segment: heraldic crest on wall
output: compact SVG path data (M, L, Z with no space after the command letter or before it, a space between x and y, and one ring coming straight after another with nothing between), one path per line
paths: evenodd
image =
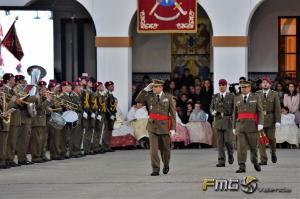
M197 0L138 0L138 10L137 19L138 23L137 30L140 33L193 33L197 32Z

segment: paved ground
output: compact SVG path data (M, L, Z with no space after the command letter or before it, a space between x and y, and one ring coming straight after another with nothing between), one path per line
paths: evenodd
M154 177L148 176L151 172L148 151L143 150L119 151L103 155L90 156L79 159L72 159L60 161L52 161L48 163L25 166L8 170L0 170L0 199L57 199L116 198L120 199L135 198L159 198L163 199L172 198L186 199L199 198L265 198L286 198L300 198L300 149L295 149L291 150L287 149L278 150L279 163L266 166L261 173L257 173L249 162L247 165L247 174L234 174L237 167L236 161L233 165L222 168L216 168L216 149L198 149L196 150L172 150L171 173L165 176ZM209 178L227 179L234 178L241 179L247 175L252 175L258 178L258 188L287 188L293 191L290 193L262 193L258 191L252 194L246 194L240 190L236 192L230 191L224 192L217 192L212 188L208 188L208 191L202 191L202 178Z

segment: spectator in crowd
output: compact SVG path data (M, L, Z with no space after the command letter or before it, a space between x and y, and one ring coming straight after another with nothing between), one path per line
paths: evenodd
M178 94L178 92L175 81L174 80L170 80L172 81L169 81L166 89L166 93L168 93L174 96L177 96Z
M184 73L181 80L183 86L184 85L189 86L194 85L194 78L192 74L190 74L190 70L187 68L185 68L184 71Z
M291 113L289 113L289 111L288 107L284 107L282 108L281 121L281 125L277 128L276 129L275 134L277 143L283 144L281 143L287 142L290 146L292 149L292 145L298 146L298 142L299 138L298 128L295 122L295 115Z
M210 79L206 79L204 82L204 87L201 92L201 98L200 100L202 108L205 112L209 114L209 118L208 120L211 124L213 120L213 118L210 114L210 107L212 99L213 93L213 87L212 87Z
M134 105L135 104L135 100L140 91L138 88L136 83L134 81L132 84L132 98L131 105Z
M195 92L195 87L193 86L189 86L189 88L188 99L194 100L193 99Z
M196 86L195 87L195 92L192 98L193 100L193 102L200 101L201 104L201 93L202 87L198 85Z
M282 82L281 84L280 82L276 84L275 92L276 91L277 91L279 98L281 106L283 106L284 92Z
M195 88L196 86L200 86L201 87L202 86L202 82L201 82L200 78L195 78L194 83Z
M295 121L298 126L300 123L300 116L299 109L300 97L299 93L297 93L294 83L289 83L288 87L288 91L284 96L284 106L288 107L288 108L290 112L291 113L295 115Z

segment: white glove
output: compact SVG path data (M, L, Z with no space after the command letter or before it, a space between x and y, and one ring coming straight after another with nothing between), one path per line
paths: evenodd
M258 131L264 130L263 129L263 125L259 124L258 125Z
M113 114L110 118L111 120L115 120L115 116Z
M152 87L152 83L151 83L146 87L143 89L148 92L152 90L153 86Z
M100 115L98 115L97 118L97 120L101 121L102 120L102 116Z
M85 112L83 112L83 116L86 120L88 118L88 114Z
M236 135L237 135L236 129L233 129L233 134Z
M175 130L170 130L171 136L174 136L176 134Z
M278 122L276 122L275 127L278 128L281 124Z
M216 116L217 111L216 113L215 109L211 114L214 116Z
M96 116L95 113L92 113L91 116L91 118L95 119Z

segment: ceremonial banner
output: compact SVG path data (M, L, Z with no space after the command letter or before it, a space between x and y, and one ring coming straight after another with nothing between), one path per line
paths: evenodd
M22 47L18 38L15 27L15 21L10 28L8 32L4 38L1 44L5 46L9 52L10 51L15 57L15 58L19 60L19 61L23 58L24 54L22 48Z
M197 0L138 0L138 5L137 22L138 20L137 31L140 33L197 33Z

